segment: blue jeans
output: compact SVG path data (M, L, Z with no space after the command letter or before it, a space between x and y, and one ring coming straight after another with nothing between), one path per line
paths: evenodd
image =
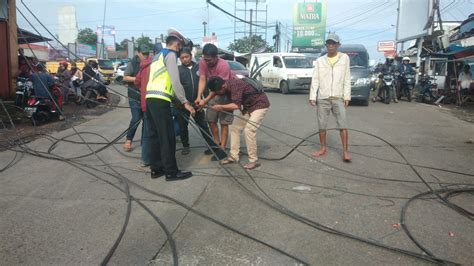
M151 151L149 136L149 131L150 129L147 121L147 117L146 113L143 113L142 130L141 145L142 149L141 154L141 160L143 164L148 165L150 164L150 149Z
M135 125L137 122L143 119L143 113L141 109L141 106L140 101L129 98L129 104L132 117L131 118L128 132L126 138L128 140L133 140L134 137L138 126L139 125Z

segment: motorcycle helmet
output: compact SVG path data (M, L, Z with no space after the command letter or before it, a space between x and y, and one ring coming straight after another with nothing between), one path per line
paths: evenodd
M67 69L69 64L68 63L67 61L62 61L61 60L60 65Z
M408 64L410 62L410 58L408 57L403 57L402 61L405 62L403 61L408 61Z

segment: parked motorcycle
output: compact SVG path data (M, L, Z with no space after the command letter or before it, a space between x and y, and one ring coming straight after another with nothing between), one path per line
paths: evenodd
M32 95L28 98L26 106L24 109L27 117L32 120L33 125L47 122L60 117L60 113L58 109L62 109L63 102L63 98L61 90L58 84L54 84L50 89L51 93L54 98L55 102L54 102L49 98L39 97ZM56 106L55 101L57 104Z
M437 90L437 86L436 79L433 77L428 76L430 75L422 75L424 76L420 76L419 87L419 94L417 98L417 102L427 103L431 104L436 101L436 97L433 94L433 90Z
M89 80L81 85L81 95L75 101L76 104L81 105L86 105L87 108L93 108L97 106L99 104L103 102L103 100L98 100L99 90L102 85L95 81L91 80Z
M23 77L18 77L17 80L17 85L15 99L15 105L21 108L23 108L26 106L28 98L34 94L33 84L31 80L29 78Z
M397 97L399 101L403 96L406 97L409 102L413 101L412 100L412 97L413 89L415 85L415 75L412 73L402 73L398 76Z

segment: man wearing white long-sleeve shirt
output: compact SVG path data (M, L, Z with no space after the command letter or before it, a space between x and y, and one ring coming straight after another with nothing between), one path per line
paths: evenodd
M316 157L324 156L328 153L326 142L326 133L327 123L331 112L336 116L337 126L340 130L340 134L343 147L343 159L346 163L351 161L351 157L348 150L348 134L346 114L346 109L351 99L350 68L350 60L348 55L337 51L340 46L340 40L338 36L334 34L329 34L326 42L327 54L317 59L312 79L309 101L311 106L317 106L319 133L321 145L320 150L311 154Z

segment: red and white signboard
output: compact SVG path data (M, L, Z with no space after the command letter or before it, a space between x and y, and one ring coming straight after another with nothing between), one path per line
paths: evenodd
M210 36L204 36L203 39L202 44L203 46L208 43L215 44L213 45L218 46L217 36L216 35L212 35Z
M397 54L396 51L385 51L384 53L384 57L390 57L395 58Z
M378 44L378 51L380 52L395 51L396 49L396 45L395 41L379 41Z

